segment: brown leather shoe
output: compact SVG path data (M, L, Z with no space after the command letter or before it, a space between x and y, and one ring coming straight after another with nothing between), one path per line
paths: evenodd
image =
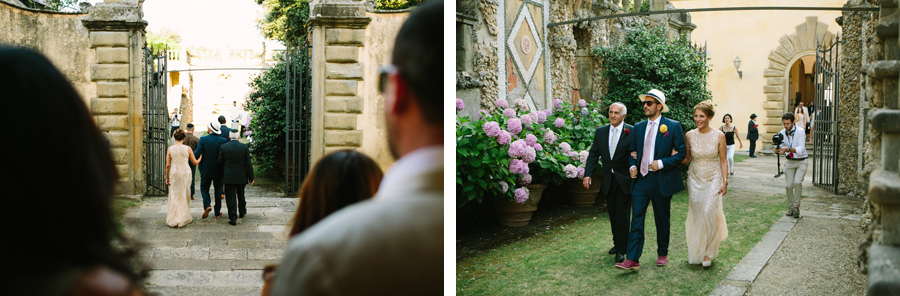
M202 219L204 219L208 218L208 216L212 209L211 207L207 207L204 211L204 213L202 215Z

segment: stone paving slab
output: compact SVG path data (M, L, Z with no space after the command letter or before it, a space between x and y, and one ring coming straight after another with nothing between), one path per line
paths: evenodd
M143 248L139 255L150 268L150 275L146 286L149 293L157 295L259 295L262 283L261 271L264 266L279 262L287 242L287 232L297 204L296 198L284 198L282 192L271 192L251 185L247 191L248 212L245 218L238 220L238 226L228 225L227 208L222 206L223 218L215 219L212 214L206 219L202 219L202 202L199 196L189 204L193 222L181 228L170 228L165 223L168 197L145 197L141 203L126 212L122 221L128 234L143 244Z

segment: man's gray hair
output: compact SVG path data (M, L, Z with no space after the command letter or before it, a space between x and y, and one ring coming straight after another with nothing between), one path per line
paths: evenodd
M229 134L229 138L232 139L236 140L239 139L239 131L231 131Z
M627 107L621 102L614 102L609 106L618 105L622 107L622 115L626 115L627 113Z

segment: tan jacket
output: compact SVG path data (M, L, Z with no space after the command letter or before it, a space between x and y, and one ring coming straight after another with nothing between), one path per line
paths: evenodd
M404 175L391 182L392 186L382 186L373 199L352 205L329 216L291 240L275 275L271 295L442 295L443 254L443 159L441 150L439 164L422 172Z

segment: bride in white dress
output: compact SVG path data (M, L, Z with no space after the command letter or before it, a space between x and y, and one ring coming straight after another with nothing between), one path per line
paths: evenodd
M687 219L685 223L688 252L688 260L690 264L701 264L705 267L710 266L712 261L718 254L720 244L728 235L727 225L723 209L723 198L727 191L728 177L727 172L728 168L726 159L727 151L724 133L709 127L709 123L715 113L711 101L704 101L694 107L694 118L697 128L686 133L686 147L687 154L683 163L690 164L687 183L690 198Z
M190 147L183 144L184 139L186 135L182 129L177 129L173 135L175 143L167 149L166 164L166 183L169 187L168 193L168 207L166 220L166 224L171 227L181 227L193 221L189 209L191 176L190 168L188 165L188 160L196 166L203 157L196 159Z

